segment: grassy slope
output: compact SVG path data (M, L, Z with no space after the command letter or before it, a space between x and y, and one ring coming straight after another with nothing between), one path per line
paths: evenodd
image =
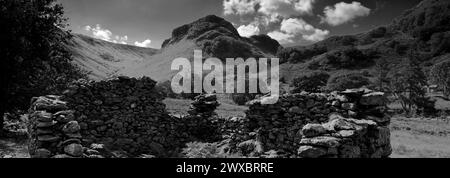
M450 158L450 117L445 120L431 119L408 118L400 117L394 117L391 126L391 141L393 149L393 158Z
M183 40L176 44L167 47L160 52L152 56L146 61L142 63L137 63L121 71L122 74L129 76L135 77L148 76L157 81L165 81L171 79L172 76L178 72L174 71L171 71L171 65L173 60L180 57L189 59L193 59L194 49L200 49L192 41Z
M151 56L159 52L156 49L144 48L120 44L116 44L96 39L82 35L75 34L73 39L68 46L73 55L75 64L79 65L83 69L90 72L89 76L93 79L98 80L105 79L116 75L125 69L145 62L152 59Z

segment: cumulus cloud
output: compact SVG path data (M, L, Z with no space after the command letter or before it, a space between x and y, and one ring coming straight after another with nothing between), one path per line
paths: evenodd
M260 8L257 10L262 14L263 14L268 18L270 22L275 22L277 21L281 18L287 18L293 16L307 14L311 14L312 12L314 0L259 0L259 4Z
M327 30L318 29L309 24L302 19L294 18L290 18L288 19L284 19L281 23L280 32L286 35L280 35L279 33L276 35L280 36L293 38L297 37L301 37L305 40L309 41L314 42L320 41L324 39L329 35L329 31ZM286 42L288 42L293 40L282 40Z
M254 35L258 35L260 33L260 29L259 29L258 25L252 24L248 24L250 25L243 25L237 28L237 30L241 36L245 37L249 37Z
M135 46L148 48L149 47L150 47L152 41L149 39L147 39L142 42L138 42L137 40L134 44Z
M299 0L299 1L295 3L295 9L299 12L304 13L311 14L313 9L313 5L315 2L315 0Z
M281 19L286 18L293 16L308 14L312 14L313 6L316 0L223 0L224 12L225 15L245 15L252 14L256 13L267 21L272 22L277 22Z
M314 42L322 41L323 40L328 36L330 32L328 30L314 29L314 31L312 33L308 34L303 34L302 37L306 40Z
M258 2L254 0L224 0L223 2L224 10L224 14L227 15L236 14L241 15L250 14L255 12L255 7Z
M313 11L316 0L256 0L252 1L246 0L224 0L224 15L238 15L241 17L252 15L254 19L249 25L242 25L237 28L240 35L246 37L258 34L262 31L266 32L269 31L267 35L283 44L293 43L297 40L301 40L311 42L321 41L328 36L330 32L327 30L318 29L304 21L300 16L305 15L313 15Z
M329 25L336 26L341 25L348 22L353 20L358 17L368 16L370 14L371 10L368 8L364 6L359 2L353 1L355 2L349 3L341 2L334 5L334 7L329 6L325 7L324 12L325 17L322 17L322 23L328 23Z
M127 44L128 36L120 36L116 35L114 36L112 32L110 30L103 28L102 28L100 24L98 24L94 27L89 26L85 26L85 30L91 33L93 37L99 39L104 40L110 42L116 43Z
M277 31L272 31L274 32L269 32L267 35L272 38L278 41L279 43L284 44L292 43L294 42L293 40L295 36L294 35L283 32Z

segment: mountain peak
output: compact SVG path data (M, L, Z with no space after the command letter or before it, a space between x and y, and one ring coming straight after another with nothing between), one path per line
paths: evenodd
M209 34L210 35L212 31L218 35L222 35L231 36L235 38L239 38L240 37L238 32L232 24L224 19L215 15L209 15L199 19L189 24L184 25L173 30L171 38L164 41L162 48L174 43L178 42L183 39L194 40L199 40L207 38L211 38L211 36L204 36Z

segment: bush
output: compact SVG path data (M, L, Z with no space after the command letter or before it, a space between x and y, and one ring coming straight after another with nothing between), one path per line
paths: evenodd
M294 79L290 87L294 87L293 93L300 93L303 91L315 93L316 92L320 92L322 88L323 87L327 85L327 82L330 77L330 75L324 72L314 72L314 73Z
M256 95L257 94L253 94L245 93L244 94L236 93L231 95L232 99L233 100L235 104L240 105L244 105L248 102L254 99L255 99Z
M431 70L430 75L432 82L436 84L443 89L443 91L444 97L449 98L450 94L450 61L445 61L434 65Z
M361 51L353 47L346 47L345 49L339 50L334 51L327 54L326 60L325 64L329 67L340 69L362 68L370 66L373 62L372 59L363 54Z
M432 35L430 40L429 43L432 49L432 52L433 56L437 56L450 52L450 47L449 49L450 43L450 31L446 32L440 33L434 33L436 34Z
M280 50L279 51L277 55L280 59L281 63L287 62L294 63L299 63L312 58L315 56L320 55L327 52L327 50L325 47L311 46L313 47L295 48L287 48Z
M349 89L360 88L364 86L368 86L371 84L370 80L363 75L359 73L352 73L350 74L342 75L333 77L330 79L327 85L327 90L332 91L343 91L347 89Z
M369 31L369 36L372 38L381 38L385 36L387 32L387 28L385 27L378 27L380 28L376 28L376 29L371 31L370 33Z
M159 83L156 85L157 91L160 91L162 95L163 96L169 98L178 98L179 96L179 95L173 92L171 85L171 81L164 81L166 82Z

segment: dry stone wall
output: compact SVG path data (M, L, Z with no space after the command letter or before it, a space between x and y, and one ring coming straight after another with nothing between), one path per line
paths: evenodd
M174 117L167 113L160 94L155 88L156 82L148 78L138 79L123 77L112 80L97 82L80 81L75 83L61 96L47 96L32 98L28 127L30 138L29 152L32 157L41 158L63 158L80 157L85 158L122 157L113 151L122 151L128 156L136 157L143 154L158 157L179 157L188 142L216 142L227 143L229 153L239 152L246 156L255 157L269 157L314 158L320 157L345 158L377 158L388 157L391 153L389 125L390 119L386 114L385 94L365 89L350 90L328 94L316 94L304 93L292 95L283 95L276 104L266 104L275 98L265 97L250 102L245 118L220 118L214 113L219 104L215 95L201 95L195 98L186 117Z
M371 158L378 158L387 157L392 153L390 142L390 134L388 126L390 122L390 117L386 114L386 100L384 93L376 92L366 89L357 89L341 92L336 92L329 94L315 94L305 93L281 96L278 103L272 105L264 104L273 98L265 97L248 103L250 108L247 112L247 130L257 130L258 135L257 139L263 144L264 150L282 150L292 157L314 158L319 157L329 157L352 158L356 157Z
M146 77L139 79L124 77L107 81L95 82L82 80L74 83L62 96L46 96L34 98L30 110L29 134L31 138L30 153L33 157L75 156L80 157L96 157L85 153L87 149L91 154L93 149L102 145L103 149L124 151L128 156L151 155L158 157L177 157L186 143L193 141L213 141L220 138L217 119L214 111L219 104L215 95L203 95L196 97L192 104L189 116L180 118L171 116L167 113L160 94L155 88L156 82ZM70 147L77 150L77 155L66 152L64 145L76 143ZM104 157L110 157L115 156L110 154L99 154Z

